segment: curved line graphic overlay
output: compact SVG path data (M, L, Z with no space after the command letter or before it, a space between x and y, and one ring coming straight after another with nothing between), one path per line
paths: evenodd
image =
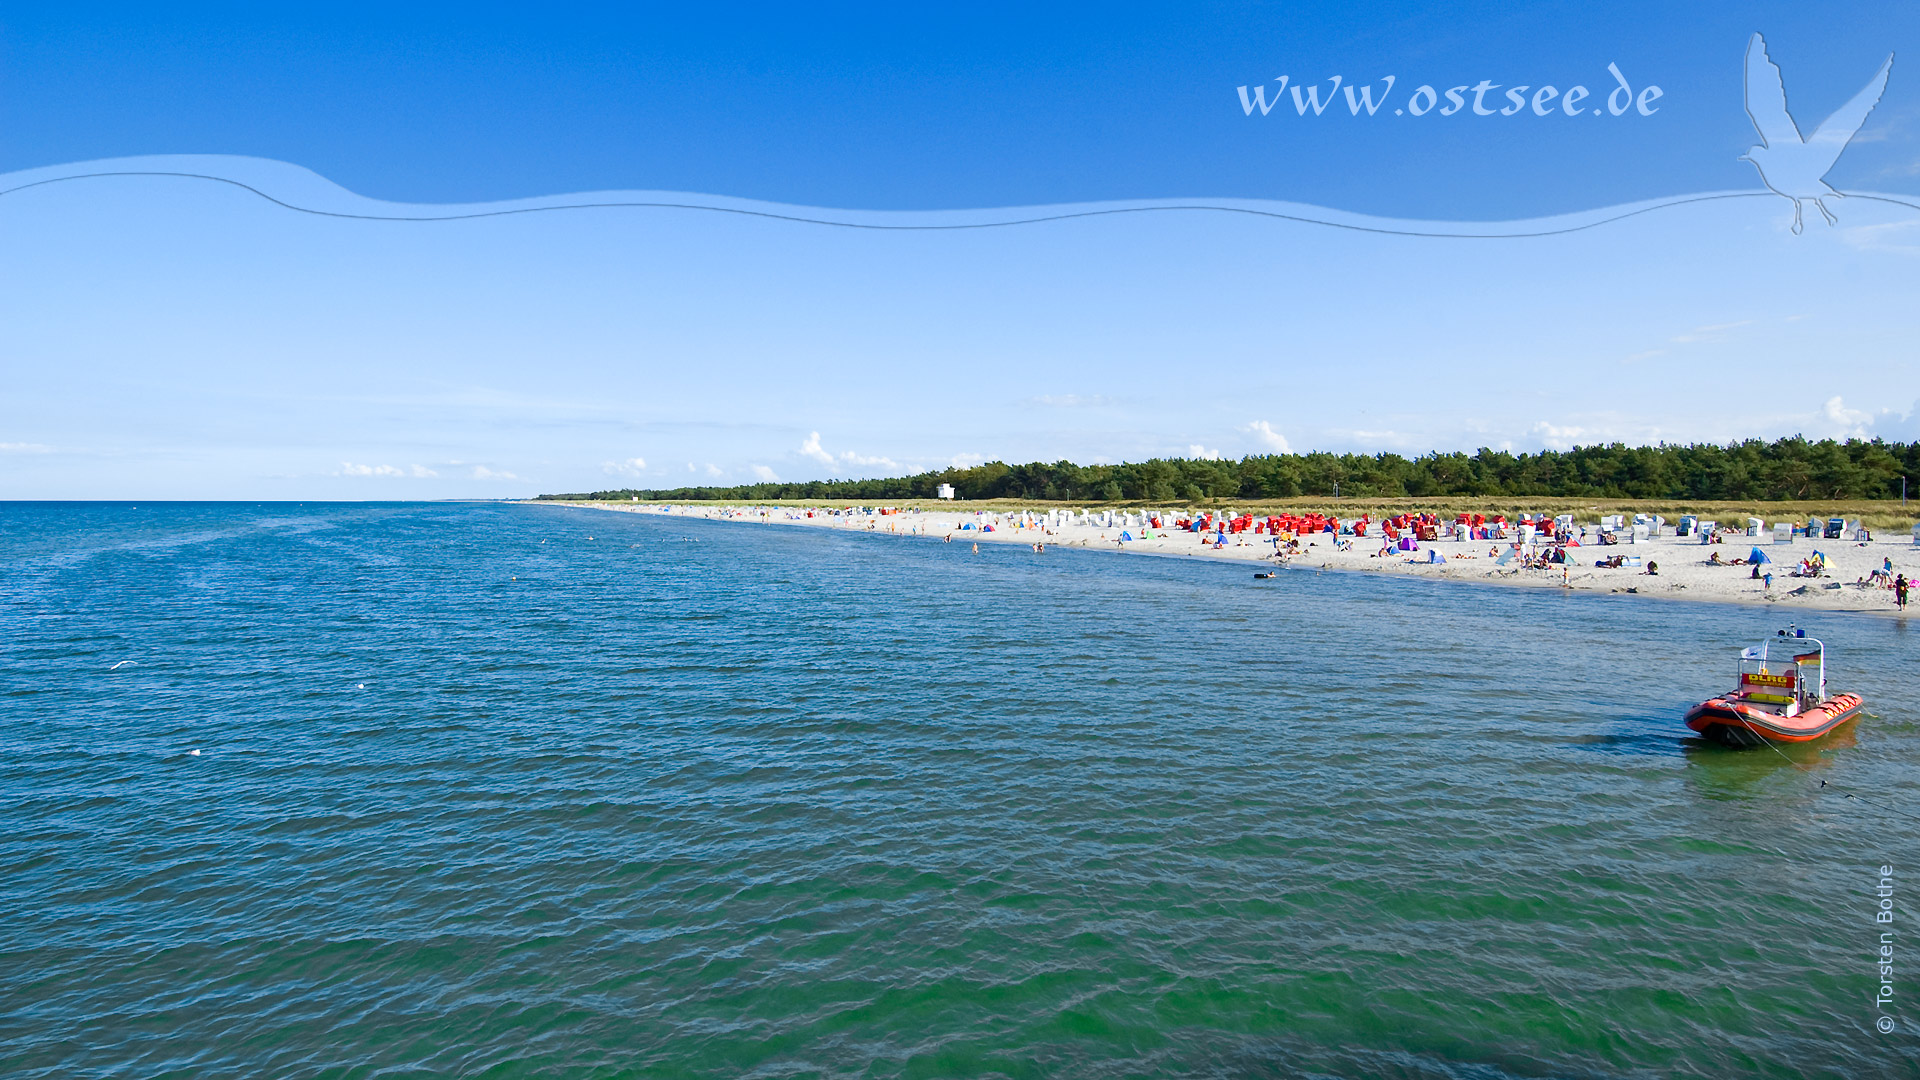
M43 179L0 191L0 198L43 186L77 181L122 178L166 178L195 180L234 187L291 212L347 220L423 223L473 220L572 210L621 209L656 209L700 211L838 228L875 231L930 232L991 229L1111 216L1165 212L1200 212L1238 214L1371 234L1442 239L1523 239L1549 237L1580 232L1671 207L1720 200L1774 197L1767 191L1721 193L1680 197L1653 203L1593 221L1559 228L1524 232L1488 232L1399 229L1343 222L1245 207L1200 203L1091 209L994 221L939 224L893 224L849 221L744 208L663 201L619 201L581 202L446 214L372 214L320 209L288 202L245 182L212 174L165 171L118 171L84 173ZM1880 196L1851 196L1920 209L1920 205Z

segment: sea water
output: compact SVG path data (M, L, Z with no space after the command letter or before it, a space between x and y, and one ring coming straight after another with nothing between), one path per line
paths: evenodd
M0 1073L11 1077L800 1076L1881 1076L1911 1072L1920 1040L1920 951L1915 629L1894 618L1800 614L1829 645L1834 687L1865 693L1871 715L1821 747L1737 752L1693 741L1679 720L1688 705L1728 685L1736 648L1777 629L1767 610L1294 569L1257 582L1246 565L993 545L517 505L11 505L0 507ZM1882 935L1895 944L1895 1000L1878 1005ZM1875 922L1883 865L1892 867L1892 922Z

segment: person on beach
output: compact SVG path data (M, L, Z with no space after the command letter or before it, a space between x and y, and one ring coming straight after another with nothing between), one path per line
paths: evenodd
M1895 600L1897 609L1904 610L1907 604L1909 582L1903 573L1896 576L1894 583Z

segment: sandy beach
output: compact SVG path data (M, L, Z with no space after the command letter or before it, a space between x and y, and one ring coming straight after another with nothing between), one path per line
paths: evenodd
M1226 535L1223 546L1215 532L1194 533L1110 522L1100 513L1066 516L1057 511L969 511L957 509L866 509L588 502L556 502L565 506L661 516L936 538L956 543L1071 548L1246 562L1251 572L1291 573L1318 570L1404 574L1492 584L1836 611L1897 613L1893 589L1865 581L1888 564L1911 580L1920 574L1920 550L1910 534L1877 535L1869 542L1798 538L1789 543L1771 543L1768 538L1729 535L1714 544L1668 535L1615 545L1570 547L1571 564L1528 569L1519 556L1499 561L1513 540L1423 541L1415 551L1382 553L1380 536L1305 535L1292 556L1277 557L1274 537L1249 530ZM1817 551L1825 557L1825 571L1816 577L1794 576L1800 562ZM1745 560L1756 543L1771 562L1759 569L1773 579L1755 578ZM1628 565L1607 569L1596 562L1622 556Z

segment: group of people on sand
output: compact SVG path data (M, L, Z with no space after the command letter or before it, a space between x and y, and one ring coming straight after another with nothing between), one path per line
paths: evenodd
M1801 560L1792 573L1796 577L1816 578L1824 575L1827 567L1827 561L1824 555L1816 551L1809 557Z
M1904 609L1907 604L1908 594L1912 583L1903 572L1895 572L1890 556L1883 560L1882 567L1874 569L1866 576L1856 581L1856 585L1863 587L1886 588L1893 591L1897 609Z

